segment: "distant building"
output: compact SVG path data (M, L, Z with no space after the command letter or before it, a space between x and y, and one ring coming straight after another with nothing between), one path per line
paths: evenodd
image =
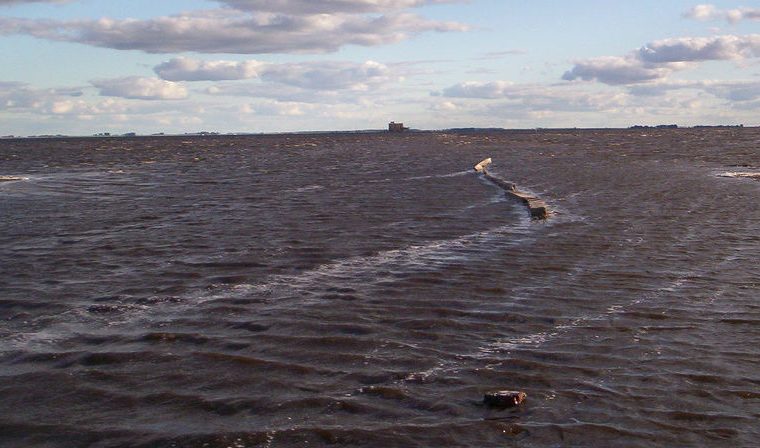
M393 121L389 123L388 128L389 132L396 133L400 133L405 131L409 129L410 128L404 127L403 123L397 123Z

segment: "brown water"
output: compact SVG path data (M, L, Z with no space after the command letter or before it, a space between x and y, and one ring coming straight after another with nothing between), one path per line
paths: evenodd
M742 129L294 135L240 137L25 140L0 141L0 175L23 178L0 185L0 446L78 447L501 446L741 447L760 445L760 181L723 174L760 172L760 129ZM545 222L530 220L527 210L470 169L484 157L493 157L491 172L546 201L554 215ZM488 409L481 404L483 393L496 388L527 391L527 403L513 410Z

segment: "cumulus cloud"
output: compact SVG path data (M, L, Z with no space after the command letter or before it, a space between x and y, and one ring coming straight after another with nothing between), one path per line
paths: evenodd
M14 82L0 82L0 111L21 114L33 114L37 116L75 116L79 118L86 116L119 114L128 112L129 107L123 100L112 98L107 98L100 101L93 101L84 97L82 89L74 88L36 89L24 83Z
M719 60L735 60L756 57L760 56L760 34L741 36L727 35L702 38L678 38L661 40L650 43L638 50L638 56L642 61L655 63L712 61Z
M470 112L496 116L511 115L515 116L538 113L573 112L593 112L614 110L621 107L625 107L630 96L625 93L598 92L594 93L579 89L570 84L552 86L535 84L518 84L507 81L480 82L470 81L454 85L434 95L452 98L460 98L465 104L442 103L435 106L436 110L440 110L442 105L455 106L450 110L466 110L474 107L481 112ZM489 100L484 108L476 105L481 104L478 100Z
M111 98L107 98L102 101L93 102L80 99L63 99L52 102L43 112L52 115L75 115L81 118L86 116L89 119L96 115L113 115L122 114L130 112L130 108L123 100Z
M186 88L180 84L155 78L137 77L125 77L121 78L95 80L91 82L93 86L99 89L102 96L110 96L131 99L154 100L174 100L183 99L188 96Z
M671 91L698 88L702 87L702 82L698 81L672 80L662 80L657 82L631 85L627 87L628 92L639 97L650 97L661 96Z
M252 98L271 99L283 102L292 102L316 104L358 104L371 98L375 100L385 100L389 98L388 91L385 84L371 84L369 89L363 89L363 84L359 84L362 88L356 88L355 84L347 84L330 89L322 88L311 88L317 86L301 87L296 85L274 82L227 82L215 84L203 90L206 94L214 96L226 96L236 98L248 97Z
M661 96L671 91L692 89L701 91L709 94L721 99L727 100L734 104L742 103L760 100L760 81L748 81L744 80L734 81L723 81L709 80L695 81L680 80L676 81L666 81L645 85L632 86L628 89L631 94L638 96Z
M569 81L580 79L586 81L598 81L610 85L618 85L645 82L663 78L673 71L673 67L667 66L657 66L649 64L645 64L639 59L633 56L621 57L610 56L589 59L577 62L572 69L564 73L562 79Z
M185 57L178 57L158 65L154 69L155 73L159 75L162 79L170 81L212 81L248 79L258 77L259 70L264 66L264 63L252 60L240 62L230 61L201 61Z
M742 8L722 10L711 4L699 4L683 14L684 17L691 19L702 21L721 20L725 20L731 23L737 23L744 20L749 20L756 21L760 20L760 8Z
M318 1L310 0L216 0L217 2L239 10L254 11L260 11L302 15L309 14L352 13L366 13L385 12L406 9L431 4L454 3L464 0L322 0ZM27 3L66 3L73 0L0 0L0 6Z
M304 15L288 15L264 12L242 13L231 8L199 11L145 20L131 19L110 19L65 21L11 18L0 18L0 35L21 34L50 40L80 43L100 47L124 50L140 50L150 53L172 53L181 52L255 54L270 53L318 53L335 51L348 44L370 46L394 43L424 32L446 32L467 30L463 24L429 20L410 13L395 13L387 15L320 14Z
M709 4L701 4L695 6L689 10L683 13L683 17L692 19L696 20L705 21L714 19L718 16L720 12L716 6Z
M276 85L261 83L219 83L204 89L204 93L214 96L224 96L238 98L247 97L252 98L269 99L286 102L332 104L356 102L356 95L347 96L343 95L336 91L324 91L310 90L284 85Z
M469 81L460 83L445 89L440 95L447 97L462 98L469 98L490 99L503 98L509 96L513 91L514 83L506 81L480 82Z
M449 101L444 101L440 102L437 102L430 105L427 109L437 112L452 112L456 111L460 108L456 103Z
M383 64L372 61L368 61L360 64L348 62L321 62L272 65L265 67L261 75L262 80L284 84L308 89L325 90L338 90L342 89L359 90L367 90L370 86L381 84L393 80L388 67Z
M54 89L36 89L31 87L27 84L18 82L0 82L0 110L24 110L43 109L55 102L63 100L83 96L82 90L76 88Z
M714 110L718 115L722 114L726 116L726 111L730 110L742 113L751 111L756 112L760 106L760 81L749 80L729 81L707 80L698 81L688 80L672 80L643 85L630 86L628 89L629 93L638 98L642 98L646 105L653 101L661 103L665 101L681 101L685 104L698 108L705 102L711 101L709 97L714 98L713 107L709 110ZM711 116L713 122L717 117Z
M495 81L485 82L469 81L456 84L433 94L440 101L453 100L456 104L435 103L430 106L432 111L461 114L469 119L475 116L494 118L501 117L510 120L528 120L533 123L556 119L556 125L568 126L566 119L575 119L582 114L597 114L603 126L611 126L612 122L625 126L632 124L631 117L649 116L655 122L665 116L669 116L692 120L697 123L715 121L714 117L704 118L703 112L713 110L730 111L734 114L756 110L760 105L760 81L707 81L685 80L657 80L652 82L632 84L623 89L615 88L598 88L590 89L584 84L563 83L551 85L514 83L507 81Z
M275 101L265 101L251 106L251 113L263 115L290 116L298 116L305 115L309 111L313 110L317 107L312 104L307 104L295 102Z
M430 4L450 3L462 0L323 0L319 1L309 0L219 0L220 2L241 10L264 11L294 14L353 13L387 12L393 10L398 10Z
M625 85L663 80L675 71L682 70L694 64L707 61L738 60L760 57L760 34L739 36L730 35L707 37L684 37L654 41L623 57L613 56L593 58L575 62L574 67L563 74L563 79L569 81L577 80L596 81L611 85Z
M760 99L760 82L754 81L740 81L738 82L720 82L708 83L705 87L706 91L716 96L730 101L733 103L738 103L753 102Z
M172 59L155 67L154 71L163 79L173 81L210 81L258 79L264 83L274 83L309 90L343 90L362 91L388 83L397 81L402 78L392 73L388 66L374 61L367 61L362 63L338 61L327 61L275 64L252 60L239 62L231 61L201 61L183 57ZM211 92L218 95L218 90Z

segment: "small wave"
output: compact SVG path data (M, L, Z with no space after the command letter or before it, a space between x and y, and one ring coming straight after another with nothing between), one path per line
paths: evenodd
M446 174L427 175L410 177L401 180L421 180L439 178L447 178L463 176L472 174L472 171L468 170L467 170Z
M386 178L382 179L370 180L369 183L384 183L397 182L412 181L421 180L436 179L457 177L462 176L475 174L471 171L467 170L455 172L444 174L434 174L430 175L414 176L403 178L398 179L392 178Z
M737 178L746 178L760 181L760 172L724 172L718 174L718 177Z
M313 191L325 190L325 187L321 185L309 185L307 186L301 187L294 190L294 192L299 193Z
M481 257L496 250L527 243L531 240L532 225L530 219L522 219L518 223L501 226L452 239L433 241L426 244L409 246L405 248L383 251L371 256L360 256L334 261L296 275L282 275L274 276L259 284L241 284L223 294L203 298L204 301L228 298L229 293L237 296L254 291L261 293L267 293L284 288L291 290L311 290L315 284L321 284L329 280L341 279L342 284L365 285L370 279L374 283L379 282L396 272L430 272L445 268L453 263L466 262L474 257ZM304 306L324 301L324 297L302 298L301 306Z
M13 182L23 181L30 180L28 179L30 178L21 176L5 175L0 175L0 183Z
M223 285L185 297L156 298L148 301L125 296L113 304L89 304L66 311L67 319L56 325L17 334L5 340L9 349L20 349L44 351L50 346L78 332L89 332L96 328L121 327L147 316L152 320L165 313L167 318L172 319L186 309L195 307L199 304L248 297L255 295L268 310L291 308L295 299L300 307L336 302L336 298L342 300L357 300L368 287L396 277L400 273L426 273L445 269L453 264L466 263L474 258L481 258L505 248L529 243L533 238L535 228L529 218L519 213L517 222L449 239L438 240L380 252L373 255L352 257L333 261L295 275L274 275L253 284ZM314 293L315 285L331 284L337 281L344 287L352 287L356 294L330 294Z
M493 343L480 349L480 354L484 356L490 356L498 352L509 352L513 350L529 349L535 349L567 333L595 322L607 320L611 316L618 315L630 312L631 308L644 303L653 301L660 296L669 293L673 293L684 286L696 273L688 273L652 293L640 296L623 305L614 305L609 307L602 313L580 317L571 320L567 323L558 325L549 330L505 339Z
M308 185L300 187L289 189L284 190L279 193L283 194L294 194L311 192L324 190L326 187L322 185L316 184Z

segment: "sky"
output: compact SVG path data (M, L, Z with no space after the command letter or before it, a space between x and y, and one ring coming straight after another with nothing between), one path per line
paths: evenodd
M279 0L0 0L0 134L21 136L47 134L88 135L97 133L276 132L380 129L393 120L413 128L492 127L512 128L561 127L627 127L633 125L677 124L681 126L729 124L760 125L760 1L716 1L711 3L671 0Z

